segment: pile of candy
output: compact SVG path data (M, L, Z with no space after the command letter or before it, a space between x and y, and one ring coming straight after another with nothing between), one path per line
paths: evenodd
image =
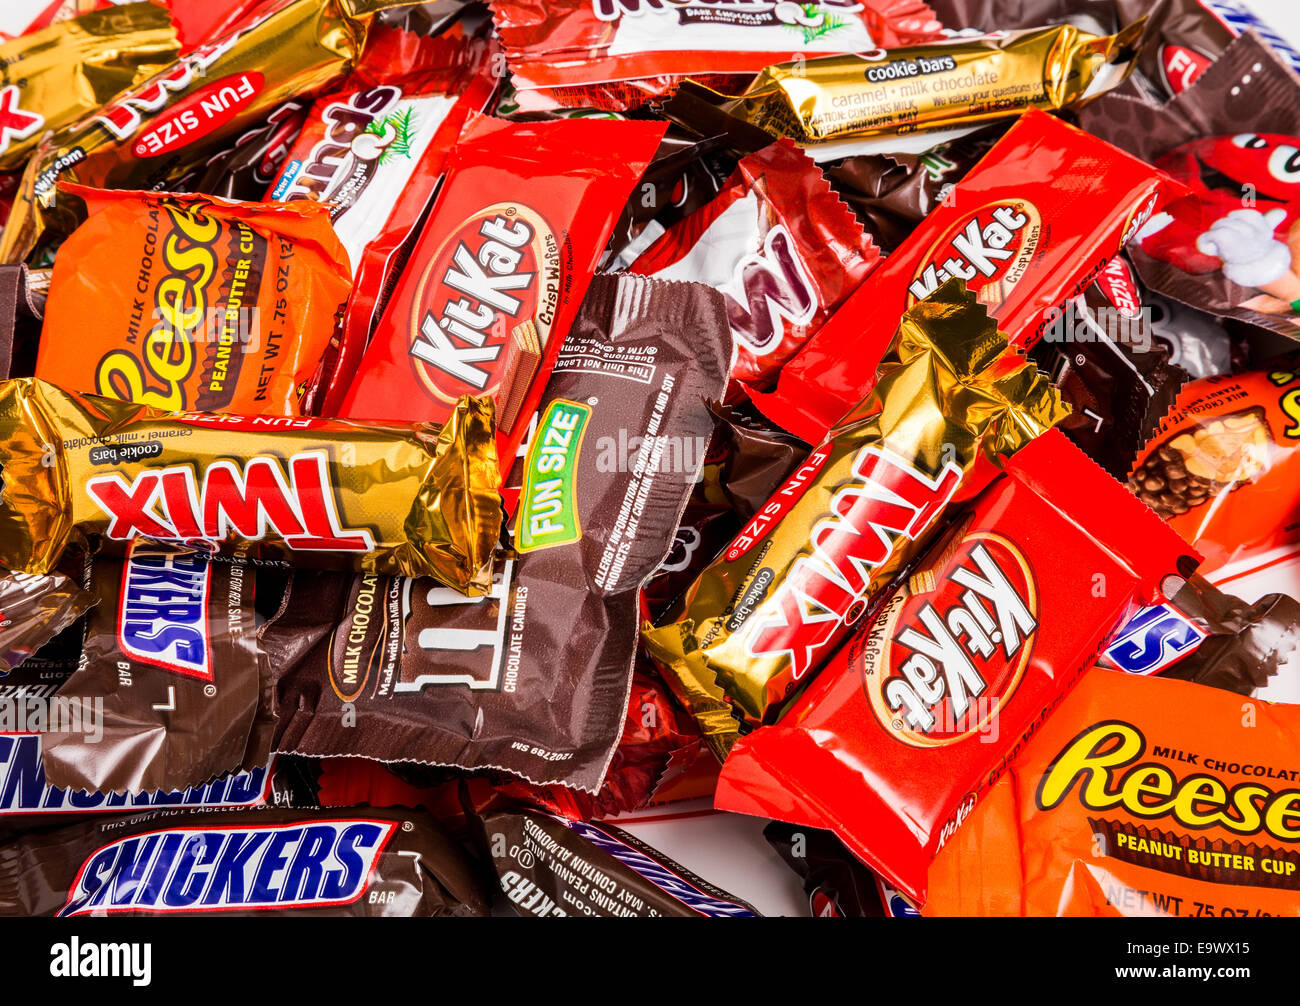
M649 807L690 806L767 821L765 854L794 868L814 914L1300 914L1300 703L1300 602L1300 388L1300 55L1229 2L1116 0L490 0L6 0L0 30L0 915L255 912L360 915L755 915L757 895L695 875L621 826Z

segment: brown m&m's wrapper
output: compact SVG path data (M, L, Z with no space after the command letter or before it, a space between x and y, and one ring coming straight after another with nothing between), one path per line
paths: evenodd
M67 544L80 544L121 556L136 537L197 544L216 554L278 564L371 571L378 574L432 575L460 591L479 590L498 540L501 516L491 402L466 396L452 409L447 424L374 424L309 418L165 412L142 405L64 391L36 379L22 378L0 383L0 461L6 474L0 501L0 564L14 571L48 573Z

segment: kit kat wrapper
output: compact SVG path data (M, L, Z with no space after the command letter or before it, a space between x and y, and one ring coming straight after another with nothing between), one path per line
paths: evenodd
M383 425L305 418L167 412L118 400L69 393L35 379L19 378L0 384L0 460L6 476L0 500L0 564L19 572L48 572L69 543L122 555L135 537L202 543L215 554L280 565L434 575L459 591L479 590L498 541L501 516L491 402L466 397L453 408L446 424Z

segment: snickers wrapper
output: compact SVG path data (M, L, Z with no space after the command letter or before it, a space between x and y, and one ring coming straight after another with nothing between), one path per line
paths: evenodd
M136 537L175 542L202 542L213 553L265 562L410 575L432 575L463 592L475 589L497 544L501 516L491 402L466 397L453 408L446 424L382 425L303 418L167 412L113 399L68 393L36 379L21 378L0 384L0 458L4 479L0 499L0 565L21 572L48 573L66 545L75 543L121 556Z

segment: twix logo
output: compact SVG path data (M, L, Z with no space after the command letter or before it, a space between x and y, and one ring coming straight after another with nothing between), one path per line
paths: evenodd
M219 262L216 246L223 232L220 221L204 213L205 203L162 199L157 204L170 220L172 228L162 243L160 259L165 272L153 285L153 314L158 322L144 336L140 350L116 349L103 356L95 370L96 391L101 395L152 406L169 411L179 411L187 407L184 384L195 368L197 332L206 320L208 308L208 288L216 276ZM144 301L138 300L127 328L126 341L133 346L139 341L138 329L144 314ZM150 212L156 219L157 207Z
M752 619L745 649L751 658L786 657L792 679L797 681L819 663L818 654L838 637L844 626L856 620L865 608L864 597L872 586L872 574L893 555L899 539L917 539L940 514L960 485L963 469L949 461L934 479L917 470L907 460L872 445L859 451L853 460L852 479L832 496L828 514L815 524L808 539L812 552L799 556L777 590L767 598Z
M104 106L96 116L95 121L102 125L119 140L127 140L140 129L144 114L157 112L168 104L172 97L188 89L195 79L203 77L208 69L238 41L240 35L232 34L218 42L200 47L178 60L169 68L133 90Z
M250 541L279 537L291 550L365 552L374 550L373 537L367 529L343 527L338 516L324 450L309 450L292 455L285 464L277 457L257 456L240 467L230 461L215 461L199 472L189 464L143 471L130 480L117 471L88 480L85 491L109 518L106 537L126 541L141 536L167 541L196 540L222 541L231 536Z

